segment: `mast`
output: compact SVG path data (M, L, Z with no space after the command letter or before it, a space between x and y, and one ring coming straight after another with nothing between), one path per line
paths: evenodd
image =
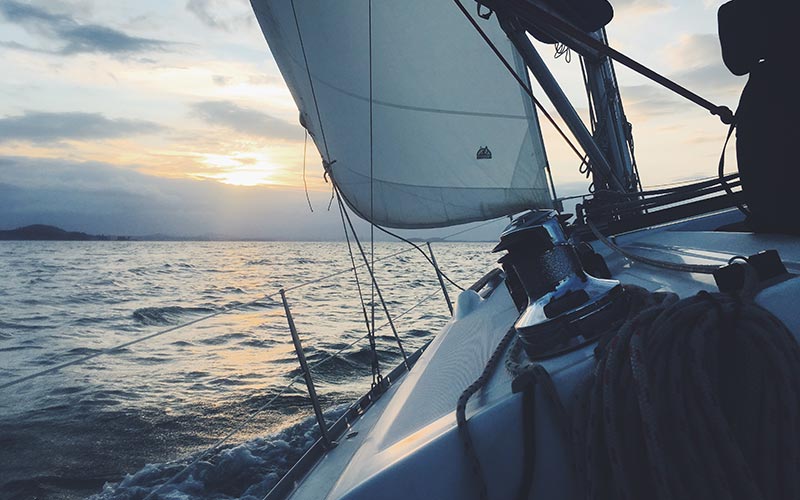
M639 187L638 175L635 170L629 145L632 141L631 126L624 113L613 63L608 56L603 56L599 59L582 58L585 65L587 91L591 101L589 105L595 120L593 134L595 140L609 162L614 176L622 182L625 192L636 192ZM590 34L592 37L607 45L605 28Z
M605 75L613 75L610 60L605 64L598 64L592 68L590 82L596 83L588 89L593 97L593 101L601 100L606 104L601 107L594 133L590 132L564 93L523 29L514 23L501 20L500 24L524 60L527 66L586 153L592 168L594 187L622 192L631 192L636 190L637 183L629 181L635 178L630 157L626 154L628 149L620 146L627 144L624 135L617 135L617 131L624 133L628 126L627 121L623 124L619 122L623 116L617 88L609 89L605 87L612 80Z
M628 145L631 138L630 126L624 114L617 82L611 59L607 56L594 51L579 50L585 66L587 91L593 120L591 132L565 95L529 38L526 30L528 19L523 24L512 14L508 18L505 11L500 11L500 25L523 58L527 66L586 153L592 168L593 184L597 188L629 193L639 191L639 183ZM605 44L605 30L602 28L590 34L593 39ZM537 29L549 34L547 26L536 25Z

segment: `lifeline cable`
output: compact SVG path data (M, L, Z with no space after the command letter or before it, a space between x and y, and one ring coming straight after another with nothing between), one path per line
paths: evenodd
M224 436L216 441L213 445L200 452L195 458L169 479L147 495L143 500L146 500L160 491L165 487L181 477L188 471L195 466L210 453L217 450L226 443L229 439L242 430L253 421L256 416L265 410L276 400L285 393L296 383L301 379L302 375L297 375L277 394L271 398L263 405L258 408L232 430ZM346 350L351 348L356 344L369 336L366 334L323 359L309 366L309 370L312 372L324 364L337 357ZM409 308L397 315L394 319L399 319L415 309L434 296L438 294L438 290L429 294ZM375 329L377 332L390 324L387 322Z
M630 260L654 267L675 271L705 274L712 274L721 266L717 265L710 265L677 263L669 262L638 255L623 249L611 241L600 232L591 220L587 219L586 224L597 239L602 242L606 246Z
M70 366L81 364L92 359L117 352L127 347L155 338L184 329L188 327L240 309L254 305L266 300L275 300L275 294L270 295L262 295L255 299L231 306L226 306L221 310L184 323L167 328L102 350L71 361L19 377L8 382L0 384L0 390L8 388L38 377L59 371ZM351 272L352 268L348 268L325 275L318 278L284 288L286 292L299 289ZM376 259L375 262L379 262L416 250L421 251L415 244L414 247L400 250ZM441 239L446 240L454 236L474 230L496 221L492 220L445 236ZM367 267L367 263L359 264L357 268ZM449 278L445 278L459 288L464 290ZM428 257L423 251L424 256Z
M726 181L725 170L725 154L727 146L736 126L735 120L730 126L723 146L718 166L718 179L728 195L733 198L734 194ZM736 206L745 217L749 217L751 214L749 210L742 203L736 203Z

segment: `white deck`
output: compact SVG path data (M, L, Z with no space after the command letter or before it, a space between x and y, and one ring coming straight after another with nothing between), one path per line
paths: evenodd
M456 430L455 407L460 393L478 377L495 347L517 317L517 312L503 283L488 298L480 300L471 312L451 321L436 338L411 371L352 426L357 436L344 440L315 467L290 497L294 499L395 499L424 498L459 499L474 496L474 481ZM522 448L522 413L519 395L511 395L511 377L501 363L487 387L473 397L467 411L470 429L487 478L491 498L514 498L521 478ZM636 253L674 262L724 264L734 255L749 255L765 249L777 249L790 272L800 272L800 238L785 236L683 230L700 226L715 227L713 217L686 224L628 234L617 239L617 243ZM554 428L547 401L536 399L536 444L538 461L534 482L537 498L572 498L572 484L564 444ZM672 291L684 297L702 290L716 291L712 276L664 271L628 261L595 243L594 248L605 255L615 279L652 290ZM564 401L593 366L592 345L579 350L541 363L551 375ZM800 294L800 280L785 282L780 290L768 290L759 301L783 319L797 335L800 322L790 299Z

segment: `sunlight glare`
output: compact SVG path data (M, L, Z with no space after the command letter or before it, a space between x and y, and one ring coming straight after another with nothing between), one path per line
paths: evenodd
M216 180L225 184L240 186L277 185L275 177L279 173L280 167L271 163L264 153L237 153L232 155L222 155L208 154L202 155L202 163L217 170L217 173L206 173L194 174L199 177Z

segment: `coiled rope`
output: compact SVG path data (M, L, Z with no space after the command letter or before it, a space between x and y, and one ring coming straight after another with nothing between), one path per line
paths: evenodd
M779 319L747 298L724 294L703 292L681 301L672 293L653 293L629 287L644 309L596 349L597 364L594 374L576 394L573 407L573 433L577 479L583 498L596 500L712 498L721 500L790 499L800 498L800 348L794 336Z

